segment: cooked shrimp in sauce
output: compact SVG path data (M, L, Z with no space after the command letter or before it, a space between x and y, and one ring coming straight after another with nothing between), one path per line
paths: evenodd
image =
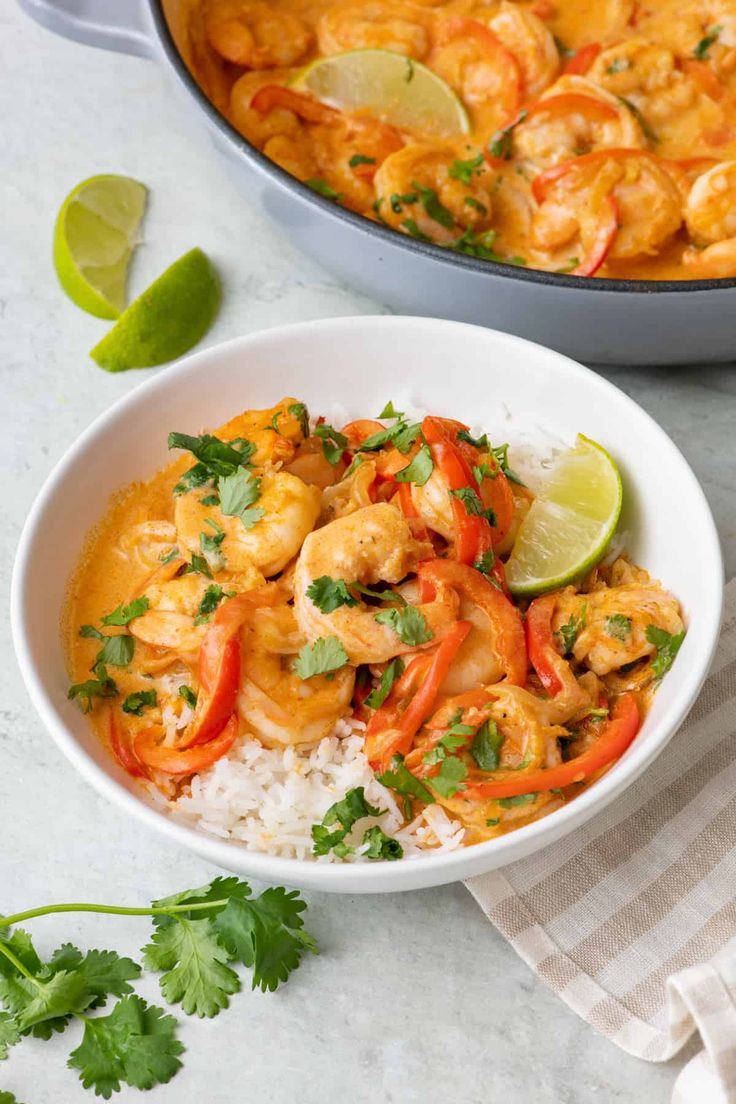
M480 259L581 277L665 280L736 278L736 237L733 226L733 166L736 162L736 4L731 0L598 0L399 0L195 0L204 40L192 65L205 91L215 83L232 124L267 157L327 199L405 235ZM352 78L338 78L335 88L305 79L314 63L369 50L396 62L382 94L380 68L370 77L372 91L358 107L344 94ZM430 85L454 121L424 104ZM609 152L611 160L594 162L600 170L591 174L589 158ZM547 187L552 170L559 185Z
M280 789L281 801L297 801L304 775L342 742L358 741L361 767L406 831L421 823L425 848L439 845L430 828L443 816L457 846L483 842L556 811L610 769L635 738L654 692L677 654L686 631L678 601L621 552L559 590L514 599L505 571L536 497L509 465L509 445L494 445L479 428L433 414L413 421L389 404L380 415L335 426L311 417L303 401L289 396L268 410L247 410L212 432L169 434L174 461L150 480L121 491L88 541L70 586L66 618L72 698L80 705L121 768L174 803L188 799L225 766L256 783L258 753L276 754L296 790ZM677 230L675 213L658 228L654 198L678 190L671 177L644 155L629 150L624 160L601 150L576 163L586 180L568 194L565 172L552 177L539 209L552 204L576 249L585 235L590 206L612 193L628 221L632 250L652 248L654 236ZM706 173L694 183L688 199L693 228L704 243L728 239L728 217L719 206L720 189ZM421 153L409 147L390 155L381 170L387 188L391 158L407 157L415 189L435 183L448 210L456 210L455 180L443 176L437 147ZM315 854L342 858L353 852L327 822L314 830ZM403 848L373 825L368 858L399 858ZM337 768L330 792L370 814L362 789L349 789ZM639 225L627 187L646 196L651 223ZM491 202L482 190L488 169L479 165L473 194ZM602 175L612 191L598 194Z

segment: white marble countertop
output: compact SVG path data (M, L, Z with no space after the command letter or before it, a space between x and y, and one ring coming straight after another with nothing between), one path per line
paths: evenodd
M144 378L146 372L111 376L97 369L86 354L107 326L74 308L58 289L49 259L53 215L68 190L86 176L109 170L139 177L152 189L144 244L135 261L131 289L136 293L190 246L201 245L221 267L226 288L224 307L208 343L262 327L309 318L382 311L383 307L353 293L299 255L253 212L233 187L202 138L191 134L154 64L83 48L54 38L28 22L9 0L0 2L0 221L2 246L0 272L0 466L6 486L0 552L4 606L15 547L28 507L52 464L94 416ZM355 1104L438 1102L448 1097L469 1104L503 1098L506 1104L602 1104L667 1101L679 1062L657 1067L627 1057L600 1038L542 986L483 918L462 885L431 891L375 898L310 896L309 925L322 947L276 995L245 992L215 1021L184 1021L180 1033L187 1047L185 1070L153 1096L159 1102L199 1100L222 1104L248 1099L316 1104L346 1099ZM0 673L0 912L66 899L137 903L208 880L215 871L129 821L93 793L51 744L20 682L5 618ZM705 487L724 541L729 576L736 568L733 496L736 479L736 378L730 365L672 370L611 370L607 374L648 409L678 442ZM92 1101L65 1063L71 1043L61 1036L48 1043L25 1041L0 1068L0 1085L26 1104ZM112 946L133 955L147 937L148 921L72 916L35 921L33 931L45 952L68 938L85 946ZM155 999L153 982L140 990ZM119 1100L139 1099L130 1089Z

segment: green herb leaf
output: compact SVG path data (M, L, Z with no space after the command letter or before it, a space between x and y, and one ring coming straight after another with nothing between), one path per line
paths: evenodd
M523 122L527 115L527 110L521 110L512 122L506 126L494 132L489 141L489 151L493 157L501 158L507 160L512 157L513 149L513 132L516 126Z
M169 552L161 555L160 560L161 563L164 564L170 563L180 555L179 550L177 546L173 546Z
M344 579L334 579L329 576L321 576L312 582L305 593L323 614L328 614L344 605L350 607L358 604L358 600L349 592L348 587Z
M225 591L218 583L213 583L207 587L198 607L198 612L193 624L198 625L204 623L209 620L210 616L224 598L234 597L235 591Z
M237 469L248 464L257 447L250 441L240 438L227 443L212 435L206 434L196 437L178 433L170 433L168 439L168 447L190 451L199 462L183 475L174 488L174 494L181 494L193 488L215 480L220 477L233 474Z
M462 487L464 488L452 489L448 493L453 497L459 499L463 504L467 513L470 515L482 517L489 521L490 525L494 526L497 521L495 513L492 509L485 509L478 493L474 488L468 487Z
M112 666L123 667L129 666L134 656L135 644L135 638L126 634L107 637L104 647L98 654L93 672L98 673L100 667Z
M442 761L438 775L427 780L429 785L442 796L448 798L465 788L463 781L467 776L467 768L464 762L456 757L447 757Z
M175 1037L176 1020L158 1007L148 1005L141 997L129 996L120 1000L109 1015L86 1020L82 1043L70 1055L68 1066L78 1070L84 1088L94 1088L96 1094L107 1099L125 1083L134 1088L146 1090L169 1081L182 1065L179 1056L185 1048Z
M570 654L579 635L586 623L587 603L584 602L581 607L579 616L577 618L573 612L568 621L560 627L556 634L559 636L563 644L565 655Z
M302 648L294 662L293 669L300 679L306 680L316 675L334 671L344 666L348 660L347 654L340 640L336 636L320 637L312 644L307 644Z
M722 25L715 25L710 30L697 44L693 51L693 57L699 60L706 60L709 56L710 47L716 43L723 30Z
M314 191L324 197L339 203L342 198L342 194L336 190L323 179L318 177L314 177L305 181L305 184Z
M397 754L392 757L391 764L391 769L376 776L380 783L400 794L417 799L427 804L435 803L435 798L421 780L411 773L405 765L403 756Z
M198 554L192 554L191 561L184 569L182 574L196 573L201 574L207 578L212 579L212 574L206 559Z
M632 619L622 614L616 614L607 618L605 624L605 630L607 635L620 641L625 641L630 635L632 628Z
M197 696L189 686L183 685L179 687L178 694L191 708L195 708L197 703Z
M368 848L363 854L365 858L372 860L394 861L403 857L403 848L400 842L396 839L387 835L378 825L374 825L365 832L362 843L368 844Z
M431 452L427 444L422 444L419 450L407 466L395 473L394 479L398 482L411 482L419 486L424 486L430 478L434 468Z
M337 856L343 858L353 850L344 841L356 822L364 817L381 815L381 810L366 801L363 787L357 787L348 791L342 800L332 805L325 814L321 823L312 826L313 851L314 855L326 855L333 849ZM340 828L329 831L336 823Z
M426 242L432 242L433 239L423 232L419 227L415 219L411 218L402 220L401 227L405 229L409 235L418 240Z
M118 692L117 686L113 679L107 677L99 679L91 679L81 683L71 685L67 694L69 700L79 699L84 713L88 713L92 709L93 699L98 698L105 699L115 697Z
M512 482L520 486L526 486L519 476L511 469L508 463L508 452L509 446L506 442L505 444L492 448L491 451L499 466L504 475Z
M415 193L406 193L404 194L394 193L390 196L389 200L392 211L396 214L402 213L404 205L412 205L418 202L419 196Z
M685 638L685 631L675 634L671 634L651 623L646 629L645 633L647 641L655 646L656 650L652 665L652 669L657 680L661 680L670 669Z
M626 98L618 95L616 98L626 106L638 122L645 137L653 144L657 144L659 140L657 135L647 121L638 107L633 102Z
M467 185L471 184L473 174L480 173L484 165L484 157L481 151L476 157L466 160L456 160L451 163L448 169L448 175L453 178L458 180Z
M566 263L555 270L556 273L561 274L565 274L573 272L580 265L580 261L578 257L574 256L569 258Z
M395 608L386 609L374 615L376 622L390 626L402 642L412 647L426 643L433 638L433 634L420 610L413 606L409 605L400 610Z
M125 626L132 620L140 616L149 609L149 600L145 595L137 598L127 605L120 605L111 613L102 617L100 622L106 626Z
M452 213L442 204L436 191L423 185L413 180L410 185L416 192L429 218L448 229L454 228L455 222Z
M376 158L370 157L358 153L351 156L348 162L349 168L355 168L361 165L371 165L376 164Z
M493 771L498 768L500 760L500 751L504 738L494 721L487 719L476 733L470 748L470 752L479 768L484 771Z
M534 792L500 799L498 804L503 808L510 808L534 802L540 794Z
M314 435L321 439L323 454L330 464L335 465L341 461L344 451L348 444L348 438L329 424L323 424L315 426Z
M373 709L378 709L384 702L388 696L396 679L404 672L404 664L402 660L397 657L388 664L381 677L378 687L371 691L365 699L365 705Z
M141 717L145 708L154 707L157 703L157 693L155 689L134 692L128 695L122 703L122 708L123 712Z
M93 638L104 642L107 638L105 634L104 634L93 625L85 624L80 627L79 632L79 636L83 638Z
M290 414L298 421L303 438L306 439L309 435L310 431L309 424L309 413L306 405L302 401L289 405L287 409Z
M151 937L151 942L143 948L144 962L147 968L156 971L165 971L160 979L161 992L169 1003L181 1003L184 1012L202 1017L212 1017L229 1004L229 996L239 990L240 984L237 974L226 965L230 957L213 930L209 919L189 919L177 913L175 922L158 928Z
M251 529L266 513L261 507L250 508L260 498L261 486L260 480L249 471L242 469L229 476L221 477L218 481L218 488L220 499L220 507L223 515L239 517L247 530Z
M474 568L486 576L491 573L495 564L495 554L492 548L490 548L480 556L473 565Z

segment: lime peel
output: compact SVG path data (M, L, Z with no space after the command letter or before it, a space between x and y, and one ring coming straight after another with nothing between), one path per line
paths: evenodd
M556 460L543 487L535 499L519 529L506 569L508 585L515 598L529 597L565 586L586 573L602 558L618 524L623 498L621 477L609 453L601 445L579 433L575 448L562 453Z
M75 304L89 313L101 318L117 319L125 306L127 274L132 254L139 241L140 226L146 206L147 190L143 184L128 177L111 174L103 174L88 178L73 189L63 202L55 223L53 242L53 260L58 279L63 289Z
M173 263L125 310L113 328L89 353L100 367L112 372L151 367L176 359L191 349L207 332L216 316L221 298L221 286L217 271L201 248L194 248Z

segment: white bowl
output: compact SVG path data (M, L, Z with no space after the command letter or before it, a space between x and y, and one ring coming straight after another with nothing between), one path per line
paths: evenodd
M554 352L506 334L454 322L408 317L359 317L304 323L254 334L196 354L148 380L98 418L72 446L50 476L32 508L19 544L12 586L12 623L17 657L32 700L59 747L99 792L164 835L222 867L271 882L339 892L383 892L432 886L479 874L546 847L583 823L621 794L662 750L685 717L703 683L716 646L722 610L723 568L716 527L702 490L682 455L658 425L623 393L591 371ZM116 765L75 704L66 701L68 678L57 624L69 576L78 555L81 535L98 521L111 494L124 484L149 477L169 460L165 439L170 429L194 433L219 425L243 408L268 406L287 394L303 398L315 414L341 403L351 416L372 416L390 399L408 393L426 409L484 426L496 441L542 430L571 443L580 430L606 446L619 465L626 489L622 528L632 535L626 546L634 557L680 599L690 628L673 670L663 682L639 735L620 761L589 790L561 810L501 838L458 851L389 863L326 864L256 853L175 822Z

